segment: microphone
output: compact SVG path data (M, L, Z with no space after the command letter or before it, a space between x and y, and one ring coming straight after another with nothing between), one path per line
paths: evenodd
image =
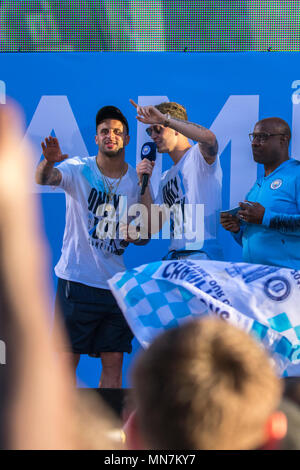
M141 153L141 160L145 159L146 158L151 162L156 160L156 144L153 142L147 142L142 146ZM142 180L141 195L143 195L148 184L149 179L149 175L147 174L143 174Z

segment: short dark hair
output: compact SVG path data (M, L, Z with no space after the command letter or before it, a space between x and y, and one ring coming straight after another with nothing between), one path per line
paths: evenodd
M169 113L171 117L176 118L183 120L187 120L187 112L184 106L180 105L179 103L173 102L164 102L162 103L154 106L163 114L165 114Z
M109 105L110 106L105 106L100 109L97 113L96 118L96 131L97 129L99 124L103 121L107 119L114 119L118 120L124 124L126 128L127 132L128 135L129 133L129 127L127 119L125 117L121 111L117 107Z

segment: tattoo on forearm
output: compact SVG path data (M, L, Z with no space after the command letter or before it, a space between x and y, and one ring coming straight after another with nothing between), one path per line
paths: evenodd
M60 171L55 168L51 171L53 172L49 175L47 184L49 185L56 186L60 184L61 180L61 175Z
M201 146L205 147L205 151L208 155L213 157L217 154L218 150L218 143L216 139L213 145L210 145L204 141L205 142L198 142L202 145ZM204 132L208 131L209 130L205 127L193 122L182 120L177 118L171 117L172 120L185 124L189 126L193 126Z
M205 127L195 123L184 120L179 119L177 118L171 117L172 120L185 124L194 126L201 130L205 131L208 129L206 128Z
M60 184L62 176L61 175L60 171L55 168L48 168L44 166L43 166L37 170L36 176L36 180L38 184L45 185L57 186Z
M200 143L202 148L203 147L204 147L207 154L212 157L216 156L218 152L218 144L217 140L216 140L214 145L210 145L202 143Z

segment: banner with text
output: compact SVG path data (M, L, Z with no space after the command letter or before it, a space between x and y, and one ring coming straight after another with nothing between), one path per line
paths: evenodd
M148 264L123 273L119 273L110 280L110 286L133 332L143 347L147 347L155 337L166 329L179 326L184 322L208 315L215 315L252 334L264 345L276 362L280 375L300 375L300 320L298 310L300 299L300 273L296 271L268 266L239 263L229 263L213 261L185 261L164 261Z

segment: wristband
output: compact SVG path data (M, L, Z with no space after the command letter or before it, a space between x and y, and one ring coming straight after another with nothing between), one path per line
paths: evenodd
M166 118L163 124L164 127L169 127L170 123L170 121L171 117L169 113L167 113L166 116Z

